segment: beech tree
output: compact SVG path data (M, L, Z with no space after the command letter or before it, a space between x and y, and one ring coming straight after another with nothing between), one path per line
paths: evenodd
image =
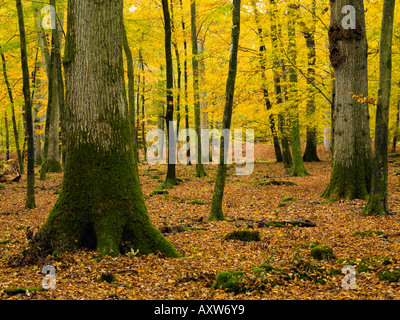
M375 130L375 139L371 190L365 207L362 213L366 215L380 214L385 215L389 213L387 202L387 188L388 166L388 135L389 111L391 88L392 58L392 41L394 16L395 0L384 0L381 31L380 50L380 64L379 83Z
M178 256L177 251L151 223L144 200L134 160L134 149L130 126L125 86L122 50L123 46L123 0L107 0L96 2L81 0L69 1L68 12L66 46L64 59L66 99L65 122L67 152L62 187L58 198L45 223L32 241L32 248L40 247L50 252L59 248L58 244L62 243L63 248L80 247L96 248L100 256L117 254L133 248L143 254L162 252L168 256Z
M26 41L26 37L22 5L21 0L16 0L16 4L18 15L18 20L20 36L21 65L23 77L23 92L25 104L25 114L27 134L28 159L27 170L27 194L25 207L28 209L32 209L36 207L35 198L35 184L34 161L34 148L33 133L32 110L32 106L30 86L30 81L27 57Z
M235 84L237 69L237 63L238 47L240 31L240 0L233 0L232 17L232 27L229 66L228 76L226 84L225 101L223 120L223 129L230 129L231 125L233 105L233 100L235 88ZM220 155L215 184L211 205L211 210L208 219L212 221L225 220L225 219L222 209L222 203L226 177L227 165L226 161L229 148L225 149L225 142L228 147L230 136L222 134L220 141ZM224 142L226 138L228 141Z
M365 199L370 189L372 169L372 157L370 139L370 132L368 104L358 97L368 97L367 44L363 0L337 0L330 3L331 11L329 32L330 60L335 72L334 130L333 161L330 181L322 196L326 197L352 199L356 198ZM346 5L354 7L354 18L348 17L341 12ZM343 18L347 24L347 19L352 19L355 28L351 25L345 29L342 24Z

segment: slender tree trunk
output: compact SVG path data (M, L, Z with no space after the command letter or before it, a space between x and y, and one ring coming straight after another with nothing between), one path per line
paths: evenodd
M23 76L23 91L25 103L25 112L27 132L28 163L27 166L27 195L25 208L32 209L36 207L35 200L35 190L34 155L33 125L32 118L32 105L30 87L30 81L27 57L25 28L24 23L23 11L21 1L22 0L16 0L16 5L18 14L18 18L20 37L21 61L21 65Z
M398 139L399 135L400 117L400 94L399 92L397 104L396 119L394 131L392 146L392 151L395 152L396 152L397 139ZM400 88L400 83L398 85Z
M174 108L173 95L173 71L172 48L172 39L171 22L168 3L168 0L162 0L163 12L164 17L165 39L165 47L166 69L166 94L167 108L166 112L165 117L167 132L167 156L168 162L166 178L164 185L167 187L177 184L176 175L176 153L175 151L176 141L171 141L171 133L173 134L171 126L172 125Z
M141 100L142 120L142 138L144 157L144 161L147 161L147 148L145 135L146 125L146 121L145 102L145 85L146 83L144 73L144 63L142 64L143 78L143 83L141 95Z
M18 127L17 127L15 111L14 100L12 91L8 78L6 63L5 56L3 51L1 47L0 48L0 53L2 60L3 70L3 74L8 93L11 106L12 123L13 125L14 137L16 149L18 160L19 166L19 170L20 174L24 174L24 166L23 159L19 144L19 138Z
M134 150L127 108L122 52L123 42L123 0L106 0L99 2L76 0L69 2L67 34L64 62L66 93L66 135L67 155L62 188L57 201L45 223L31 243L30 250L45 250L49 252L77 247L96 248L100 256L117 254L133 248L144 254L161 252L169 256L179 256L174 248L151 223L144 200L134 161Z
M371 187L372 165L372 159L370 135L368 106L367 102L359 102L355 96L362 97L368 97L367 50L367 44L365 24L363 0L337 0L331 3L331 21L329 30L330 60L335 72L335 82L334 143L333 162L330 182L321 196L326 197L352 199L356 198L365 199ZM343 29L342 24L343 17L342 9L346 4L355 7L356 19L356 29Z
M312 23L310 27L306 26L302 26L303 28L302 32L304 37L306 41L306 45L308 50L307 56L308 60L307 78L308 86L310 93L309 97L307 99L306 113L308 122L307 126L306 141L306 146L305 151L303 155L303 162L309 162L320 161L317 154L317 135L316 126L315 111L316 107L314 95L312 94L313 90L313 85L315 81L315 72L316 54L315 50L316 14L316 0L313 0L311 10L313 17Z
M201 141L201 128L200 105L199 73L198 50L198 42L196 20L197 16L196 11L196 5L195 0L191 0L191 33L192 55L193 82L194 102L195 131L197 135L196 152L196 177L202 177L207 176L202 162Z
M254 15L257 28L257 33L259 41L259 58L261 71L262 83L262 87L265 104L267 110L271 110L272 106L269 96L267 85L266 66L267 59L266 54L266 45L265 45L263 29L261 27L259 12L257 8L257 4L255 0L252 0L252 6L254 11ZM273 113L269 117L271 134L273 141L274 149L277 162L283 162L283 158L275 125L275 119Z
M375 140L371 189L366 205L362 212L365 215L385 215L389 214L389 210L387 202L388 192L387 184L388 174L388 134L389 112L391 89L392 59L392 42L395 0L384 0L381 31L380 50L380 66L379 81L378 98L376 114Z
M275 14L277 6L275 0L270 0L270 5L271 9L270 11L271 33L271 40L273 55L273 70L274 92L276 96L276 104L278 105L282 104L283 100L283 95L281 81L281 77L279 73L279 69L282 64L278 56L280 49L278 46L278 31L276 21L276 16ZM282 111L279 111L278 116L278 127L280 134L281 138L282 148L283 164L286 169L290 169L292 166L292 158L290 150L289 143L288 132L285 117Z
M171 16L170 14L171 22L172 44L174 48L175 58L176 56L177 74L177 81L176 88L177 86L176 99L176 122L177 120L176 129L176 136L178 137L181 115L180 107L181 101L181 82L182 74L180 56L178 44L176 34L174 16L174 10L173 12L174 7L173 0L171 0L170 5L170 10Z
M288 46L288 55L291 61L289 68L289 93L291 102L290 113L290 132L293 164L292 171L292 176L304 176L308 174L304 166L301 148L300 132L299 113L298 107L297 72L295 68L297 56L296 49L296 34L295 23L296 15L295 10L298 10L298 5L294 4L290 4L288 8L288 37L289 41Z
M184 80L184 99L185 119L186 139L186 143L190 143L189 130L189 117L188 94L188 61L187 42L186 31L185 16L183 13L183 7L182 0L180 0L181 19L181 23L183 36L184 58L183 68ZM187 164L191 166L190 155L190 148L188 148L186 154L186 156L188 160Z
M229 66L228 76L226 86L224 111L223 120L223 129L229 129L230 131L232 114L236 75L237 71L237 63L238 47L240 32L240 0L233 0L232 17L232 27ZM220 157L217 172L215 185L211 203L211 208L208 220L217 221L225 220L222 208L222 203L226 178L227 165L226 161L229 149L225 151L225 138L228 139L228 146L230 137L228 136L221 135L220 148Z
M129 117L130 121L131 135L133 140L134 152L135 156L132 158L136 166L137 164L137 158L136 156L138 147L137 144L136 134L135 111L135 99L134 76L134 65L133 60L132 53L129 46L126 29L124 25L123 36L123 47L127 63L128 87L128 95Z
M48 97L46 115L45 126L44 139L43 156L42 165L40 171L40 175L39 180L46 180L47 166L49 149L50 141L50 130L53 111L51 110L57 107L53 104L54 102L53 95L55 92L53 89L54 80L53 82L54 74L53 69L55 56L52 48L51 50L49 65L47 66L48 82ZM54 38L52 36L52 43ZM53 48L53 44L51 47Z
M8 121L7 112L5 108L4 115L5 128L6 140L6 160L8 160L10 159L9 155L10 153L9 142L9 138Z

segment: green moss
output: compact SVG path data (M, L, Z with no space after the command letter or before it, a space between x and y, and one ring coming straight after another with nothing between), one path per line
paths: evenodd
M369 190L371 186L372 168L372 160L358 156L358 158L351 162L353 167L346 167L334 161L332 167L332 171L330 181L326 189L321 195L321 197L328 198L343 198L347 200L358 199L366 199Z
M261 240L260 235L258 231L242 230L237 230L227 233L224 237L225 240L237 240L249 242L252 241L259 241Z
M296 199L295 198L290 196L287 196L283 198L282 201L283 202L291 201L295 201Z
M45 290L44 288L40 287L17 287L13 288L7 288L3 291L9 295L24 294L27 292L35 292Z
M202 201L196 200L192 200L190 203L190 204L195 205L203 205L207 203Z
M48 172L52 172L57 173L62 172L62 168L61 163L52 159L48 159L46 163L46 171Z
M105 281L111 284L114 284L119 281L118 280L115 276L114 274L110 273L103 273L97 280L97 282L103 282Z
M244 293L247 291L244 281L244 275L247 273L243 271L236 271L232 272L228 271L223 271L218 274L215 282L212 286L212 289L222 289L227 292L231 292L235 294Z
M377 273L380 280L387 281L390 283L397 282L400 280L400 269L396 269L392 271L390 270L385 270Z
M356 232L352 235L355 236L363 236L361 237L365 236L380 235L384 234L384 232L380 231L368 230L364 230L366 231L362 231Z
M333 249L328 246L317 242L314 242L311 247L310 256L318 260L329 260L334 259Z
M163 195L169 194L169 191L167 190L156 190L158 189L154 190L148 195L151 196L156 195L160 195L165 194Z

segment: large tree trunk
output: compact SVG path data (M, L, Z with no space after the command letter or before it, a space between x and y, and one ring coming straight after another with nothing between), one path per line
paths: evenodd
M174 248L151 223L144 200L134 161L134 150L130 127L124 80L124 74L122 53L123 41L123 0L106 0L99 2L80 0L70 0L68 8L68 19L67 36L64 60L66 95L66 116L65 121L67 154L62 187L59 197L44 225L32 242L31 250L39 248L50 251L79 247L96 248L100 255L115 255L127 248L137 249L143 254L162 252L168 256L179 256Z
M20 36L21 65L23 76L23 92L25 104L25 109L24 107L26 121L28 157L27 172L27 194L25 207L28 209L32 209L36 207L35 200L35 184L34 161L34 146L33 133L32 110L32 105L30 87L30 78L27 58L26 39L24 21L22 5L21 0L16 0L16 4L18 15L18 20Z
M330 60L335 72L335 82L334 143L333 164L330 182L321 196L326 197L351 199L358 198L364 199L370 190L372 169L372 156L371 152L368 104L357 99L357 97L363 98L368 96L367 52L367 44L363 0L336 0L331 3L331 19L329 31L330 55ZM343 29L342 22L344 16L341 12L344 5L350 5L355 8L356 16L356 29Z
M384 0L382 21L380 47L380 67L379 80L378 99L376 113L375 138L372 178L371 189L366 205L362 213L365 215L375 215L373 214L385 215L389 213L387 202L388 156L388 134L389 112L391 88L392 58L392 41L394 16L395 0Z
M237 71L237 63L238 47L240 32L240 0L233 0L232 17L232 27L229 66L228 76L226 85L225 100L223 119L223 129L227 129L230 130L231 124L236 75ZM212 198L210 214L207 220L214 221L218 221L225 220L222 208L222 203L226 178L227 165L226 161L228 157L229 148L225 149L225 138L228 139L226 145L229 145L230 136L221 135L220 146L220 157L217 172L214 190Z

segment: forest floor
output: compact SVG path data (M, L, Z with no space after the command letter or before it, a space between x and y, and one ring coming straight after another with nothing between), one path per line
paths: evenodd
M305 163L310 176L292 177L286 173L281 163L274 163L272 147L259 144L256 148L254 173L247 176L234 175L234 170L229 169L224 199L224 213L228 221L207 222L216 171L215 165L205 165L208 176L200 179L194 178L195 166L177 166L177 175L183 181L166 195L149 195L165 176L166 166L140 165L140 177L150 218L157 228L180 226L180 228L164 228L164 234L183 257L169 258L158 255L129 254L95 260L96 252L86 250L68 252L58 257L48 257L39 265L12 267L8 264L9 259L21 253L29 245L27 235L42 225L56 200L61 186L62 174L49 174L46 181L36 180L36 209L24 210L26 186L26 178L24 174L19 182L4 183L0 193L0 299L246 299L400 299L400 293L400 220L400 190L399 177L394 174L400 165L400 156L391 156L389 170L389 207L396 214L386 217L366 217L359 215L365 202L361 200L330 202L319 197L329 181L331 165L328 152L319 150L323 162ZM211 288L219 271L246 271L247 289L237 294ZM40 272L46 263L56 267L56 289L16 294L7 293L5 289L17 287L40 287L44 275ZM258 278L253 270L266 263L292 276L278 285L267 284ZM248 242L223 239L228 232L245 228L259 232L261 240ZM320 261L310 257L311 246L316 242L331 246L335 258ZM259 221L289 221L306 219L315 223L315 227L271 226L260 227ZM346 276L341 271L344 265L354 265L357 270L354 289L342 288L342 279ZM265 185L261 183L272 179L290 181L297 185ZM115 274L115 282L98 281L101 274ZM270 269L263 280L280 276L275 269ZM295 198L282 203L283 197Z

